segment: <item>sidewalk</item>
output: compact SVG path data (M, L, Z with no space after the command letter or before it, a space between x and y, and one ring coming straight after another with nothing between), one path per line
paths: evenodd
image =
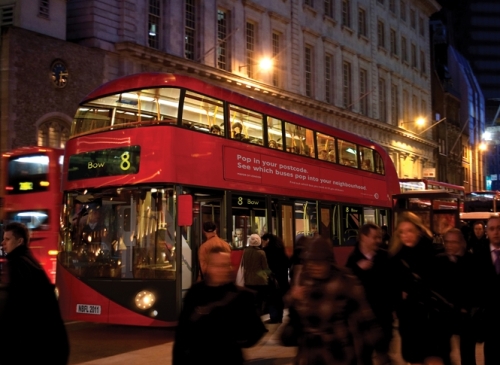
M293 361L296 353L296 348L290 347L283 347L279 342L279 324L268 324L266 326L269 330L257 345L243 351L249 365L293 365ZM119 365L128 364L132 365L165 364L171 365L172 359L172 350L173 342L168 343L139 350L82 363L78 365Z
M244 355L248 365L293 365L296 353L296 347L285 347L280 344L279 340L281 324L265 324L269 331L265 335L258 344L248 349L244 349ZM78 364L79 365L120 365L127 364L134 365L165 364L170 365L172 361L172 350L173 342L168 343L101 359L91 361ZM400 352L400 339L397 330L395 330L393 340L391 344L391 356L393 360L393 365L407 365L401 357ZM455 365L460 365L460 361L458 351L458 340L453 337L452 344L452 363ZM477 365L484 365L482 344L478 344L476 348L476 355Z

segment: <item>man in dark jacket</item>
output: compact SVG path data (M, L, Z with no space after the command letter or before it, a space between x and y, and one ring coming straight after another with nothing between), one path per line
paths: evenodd
M4 365L15 364L45 364L60 365L67 364L69 355L69 343L65 327L61 317L57 300L55 295L54 288L43 269L33 256L28 246L29 233L27 227L20 223L12 222L5 226L2 244L2 248L7 255L7 296L5 306L0 318L0 342L2 350L0 356L0 364Z
M194 284L186 294L176 333L173 351L173 365L196 364L211 363L221 365L240 365L244 363L242 348L254 345L262 336L266 329L255 309L253 293L247 289L236 286L233 282L234 276L232 271L230 254L219 248L215 248L208 253L206 273L203 281Z
M362 226L359 231L357 244L354 250L349 257L346 264L358 278L362 284L366 294L366 298L371 307L376 318L383 332L383 336L377 344L375 349L381 363L390 363L389 354L389 346L392 338L393 326L393 305L395 298L395 291L391 284L392 282L389 267L389 258L387 250L382 248L383 236L382 230L375 224L369 223ZM367 354L368 356L364 361L365 365L372 363L371 354Z
M466 250L466 243L461 231L456 228L451 228L444 236L444 246L445 252L436 256L433 263L432 288L450 304L450 310L441 310L436 313L436 325L432 335L437 339L435 343L445 364L451 364L450 354L451 350L450 343L453 334L458 334L460 338L460 355L462 364L475 365L475 340L472 334L472 323L471 316L474 296L472 292L474 271L472 254Z

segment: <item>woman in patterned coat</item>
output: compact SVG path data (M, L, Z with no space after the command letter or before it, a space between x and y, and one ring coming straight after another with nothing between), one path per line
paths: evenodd
M347 270L334 264L333 248L330 241L320 237L310 243L303 255L304 266L296 285L295 284L285 298L290 307L290 322L287 335L295 336L298 352L295 362L296 365L356 365L363 364L363 358L366 351L371 352L375 343L381 336L381 330L377 325L373 314L365 298L363 288L357 278ZM285 342L290 343L289 339L282 338ZM289 331L290 327L294 330Z

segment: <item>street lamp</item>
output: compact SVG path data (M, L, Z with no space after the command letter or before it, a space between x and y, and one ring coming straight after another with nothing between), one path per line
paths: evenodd
M404 125L412 123L416 124L419 127L423 126L425 123L425 119L422 117L420 117L413 121L401 122L401 127L404 127Z
M249 63L242 65L238 66L239 73L240 71L241 73L242 68L247 68L247 70L249 70L253 68L253 66L258 66L259 69L263 71L267 71L273 68L273 60L270 58L265 57L265 58L260 59L259 62L255 63L256 64Z
M443 118L437 121L422 131L421 131L417 134L420 135L424 133L432 128L437 125L446 120L446 117Z

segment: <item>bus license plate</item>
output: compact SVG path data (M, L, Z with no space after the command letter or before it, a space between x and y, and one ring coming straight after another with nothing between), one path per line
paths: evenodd
M76 307L76 312L78 313L91 314L100 315L101 313L101 306L99 305L79 304L77 304Z

